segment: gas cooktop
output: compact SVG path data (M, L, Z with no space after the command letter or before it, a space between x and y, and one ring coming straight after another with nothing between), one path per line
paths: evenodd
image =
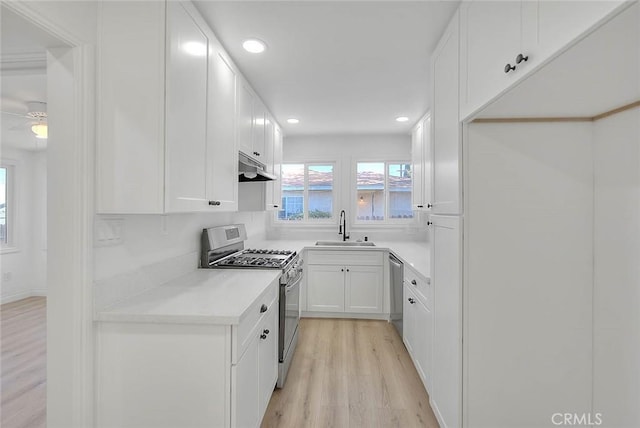
M224 258L210 265L211 267L226 268L251 268L282 269L290 263L294 259L296 255L295 251L285 250L247 249Z

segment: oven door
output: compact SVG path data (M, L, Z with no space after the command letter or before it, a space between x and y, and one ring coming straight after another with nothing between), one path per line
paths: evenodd
M291 350L291 343L298 326L300 315L299 317L300 286L302 281L303 275L301 270L295 281L285 285L281 285L280 290L280 299L279 308L280 312L279 321L279 361L284 362L288 354Z

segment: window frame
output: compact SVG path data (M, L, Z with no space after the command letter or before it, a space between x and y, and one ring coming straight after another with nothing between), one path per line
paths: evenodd
M339 177L337 170L337 161L318 161L314 160L309 162L305 161L292 161L282 162L280 172L280 177L282 177L282 168L286 165L303 165L304 173L303 196L303 205L302 210L303 216L302 220L291 221L293 220L280 219L279 214L280 210L275 211L275 224L280 225L294 226L327 225L333 225L337 223L337 208L338 194L336 186L336 178ZM313 219L308 218L309 187L309 168L314 166L332 166L332 215L330 218ZM281 199L285 197L283 188L280 182L281 190ZM284 209L284 204L281 200L281 202Z
M389 165L394 164L403 164L412 165L411 160L354 159L353 166L352 183L351 181L352 197L349 205L353 214L351 215L352 221L354 226L381 226L400 225L404 226L413 225L417 222L416 212L412 210L412 217L407 219L401 218L396 218L392 219L389 214L390 210L389 183ZM357 218L358 204L358 181L357 177L358 171L358 163L384 163L384 189L385 205L384 220L361 220ZM413 193L413 170L411 176L411 193Z
M16 188L17 176L16 172L18 162L14 160L2 158L0 161L0 168L6 168L6 196L5 194L6 202L5 216L7 242L0 242L0 254L10 253L19 251L17 238L16 234L18 229L16 224L17 218L18 220L16 205L17 200L16 193Z

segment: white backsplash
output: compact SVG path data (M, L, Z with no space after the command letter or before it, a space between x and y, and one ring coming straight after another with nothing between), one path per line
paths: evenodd
M94 305L96 309L103 308L148 290L170 280L197 269L200 249L200 237L203 228L239 223L245 224L249 239L261 240L266 238L266 212L244 212L236 213L153 215L96 215L96 230L103 230L105 225L116 221L119 225L119 239L114 239L115 245L106 245L102 243L94 248Z

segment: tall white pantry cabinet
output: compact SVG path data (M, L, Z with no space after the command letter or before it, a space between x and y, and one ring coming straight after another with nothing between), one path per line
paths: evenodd
M640 256L640 5L636 2L485 2L463 1L432 56L431 151L432 160L430 225L432 246L433 318L433 351L429 392L432 406L441 427L552 427L566 415L583 424L600 420L605 427L640 426ZM502 40L505 31L518 40ZM552 17L572 16L561 21Z

